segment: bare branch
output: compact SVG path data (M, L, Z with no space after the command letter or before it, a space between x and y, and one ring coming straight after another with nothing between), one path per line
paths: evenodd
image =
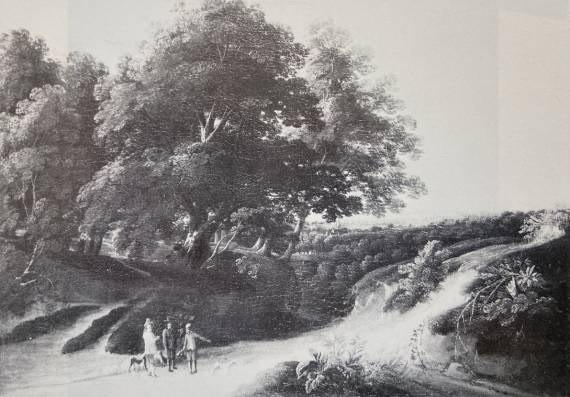
M213 131L214 127L215 118L215 113L216 101L214 101L210 110L206 124L205 128L206 130L206 134L210 134Z
M230 115L232 114L231 110L227 107L226 106L226 111L223 112L222 118L218 124L212 132L208 135L204 141L204 142L208 142L215 134L223 130L223 129L227 123L228 120Z

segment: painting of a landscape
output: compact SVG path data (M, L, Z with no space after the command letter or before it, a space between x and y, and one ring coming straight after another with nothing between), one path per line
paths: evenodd
M74 396L333 397L412 396L568 396L570 392L569 264L570 260L570 4L565 0L476 1L472 0L185 0L0 0L0 396Z

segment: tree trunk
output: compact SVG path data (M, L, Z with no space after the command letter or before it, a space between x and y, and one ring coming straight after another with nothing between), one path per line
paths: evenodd
M93 254L95 255L99 255L101 250L103 241L103 237L101 236L97 236L95 239L94 250Z
M81 237L79 240L79 242L77 248L77 252L84 253L85 251L86 242L85 238Z
M287 249L279 259L289 261L292 255L295 251L296 246L299 240L300 234L304 226L306 218L308 215L308 211L303 211L297 215L297 222L293 231L290 235L290 240Z
M94 249L94 240L92 237L88 237L85 242L84 247L84 254L90 255L93 253Z
M20 280L20 286L26 286L35 282L36 282L37 278L32 275L36 273L31 269L41 255L43 255L46 243L42 238L35 243L33 252L31 257L28 263L26 268L20 276L16 277L17 280ZM29 280L28 276L31 276Z
M188 265L193 269L199 269L202 265L210 256L210 240L215 231L217 224L212 222L206 222L193 232L190 232L186 240L185 245L187 251Z
M253 251L257 251L262 248L263 245L265 241L265 237L264 239L263 235L260 235L257 240L255 244L250 248Z
M257 254L262 255L267 257L271 257L272 247L272 239L270 238L266 238L262 247L256 251Z

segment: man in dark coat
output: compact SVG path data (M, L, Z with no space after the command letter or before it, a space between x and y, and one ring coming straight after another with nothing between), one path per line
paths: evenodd
M170 373L171 372L177 368L175 364L176 350L176 343L177 335L175 331L172 326L172 322L169 320L165 328L162 333L162 340L164 348L166 351L167 360Z

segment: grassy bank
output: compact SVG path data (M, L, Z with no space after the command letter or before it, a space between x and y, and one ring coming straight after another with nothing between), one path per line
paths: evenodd
M83 349L95 343L114 325L127 313L130 308L129 306L122 306L112 310L106 315L93 321L89 328L81 334L67 341L62 348L62 354L72 353Z
M59 310L52 314L36 318L22 323L18 325L2 339L2 343L14 343L26 341L71 325L74 323L84 314L91 311L97 310L101 307L94 305L80 305Z

